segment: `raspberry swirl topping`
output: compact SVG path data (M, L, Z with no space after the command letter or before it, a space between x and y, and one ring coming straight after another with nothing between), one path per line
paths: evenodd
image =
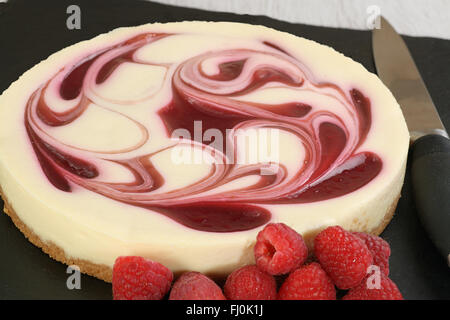
M54 187L65 192L75 192L79 187L130 205L146 208L165 215L183 225L200 231L225 232L249 230L263 225L271 220L270 205L295 204L327 200L347 194L365 185L377 176L382 167L382 160L372 152L359 152L358 148L364 141L371 128L370 99L357 89L344 90L336 84L318 81L301 62L272 42L262 41L257 48L234 48L208 51L175 63L151 62L141 58L137 51L175 35L149 33L140 35L89 55L61 70L32 94L27 103L24 120L27 133L43 172ZM52 134L52 128L68 126L82 117L92 105L123 117L133 124L140 133L138 140L124 148L94 150L68 144ZM262 128L274 129L291 134L302 143L304 157L294 173L282 163L238 163L237 139L244 130ZM167 179L154 164L152 159L161 153L184 145L199 149L210 158L210 170L206 176L182 188L167 190L163 188ZM108 82L120 66L127 63L136 66L152 66L166 70L160 87L129 99L118 99L106 96L98 88ZM214 145L192 139L168 139L169 144L152 149L155 128L149 125L146 119L127 112L133 107L154 109L169 138L180 129L195 137L195 123L201 121L203 134L214 129L223 136L233 152L229 154ZM289 91L294 98L279 103L250 101L249 96L274 89ZM133 180L111 182L104 178L105 167L113 164L129 172ZM246 176L258 176L256 183L232 189L220 188ZM321 105L317 97L333 102L334 107ZM168 99L154 100L156 95L170 92ZM156 107L154 101L166 101Z

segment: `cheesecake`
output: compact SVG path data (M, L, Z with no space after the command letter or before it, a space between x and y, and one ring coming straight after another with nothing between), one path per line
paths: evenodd
M0 96L0 191L5 204L5 212L29 240L53 258L69 265L78 265L82 272L111 282L112 265L117 257L134 255L146 257L163 264L174 272L197 271L212 275L224 275L243 265L254 263L253 250L257 233L269 222L283 222L302 234L309 245L319 231L330 225L339 225L348 230L380 234L393 216L403 183L409 143L407 126L395 98L379 79L360 64L327 46L306 39L265 27L238 23L197 21L146 25L118 29L63 49L27 71Z

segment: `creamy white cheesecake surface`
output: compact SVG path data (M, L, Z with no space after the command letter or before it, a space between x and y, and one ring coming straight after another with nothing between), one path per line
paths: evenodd
M307 237L327 226L337 224L349 229L369 232L377 230L396 202L402 186L409 141L408 131L399 107L392 95L379 79L356 62L329 48L309 40L260 26L222 22L183 22L122 28L61 50L28 71L0 96L0 182L3 195L20 220L45 243L53 243L69 257L111 267L118 256L141 255L157 261L176 271L193 270L210 273L226 273L241 265L254 262L252 248L258 231L270 222L284 222Z

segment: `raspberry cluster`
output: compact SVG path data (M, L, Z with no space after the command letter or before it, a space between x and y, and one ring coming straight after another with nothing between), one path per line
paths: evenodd
M389 259L391 251L388 243L380 237L365 233L353 232L348 231L339 226L331 226L321 231L315 238L312 252L309 252L302 236L284 223L269 223L258 233L254 249L255 265L248 265L237 269L228 276L222 289L217 283L205 275L198 272L185 272L172 285L173 273L163 265L141 257L130 256L117 258L113 270L113 299L133 299L158 300L167 297L171 300L298 300L336 300L337 290L347 290L342 300L400 300L404 298L395 284L389 277ZM278 288L278 280L283 280Z

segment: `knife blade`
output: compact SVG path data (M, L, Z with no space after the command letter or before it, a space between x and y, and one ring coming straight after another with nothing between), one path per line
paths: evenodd
M429 236L450 266L450 140L418 69L403 39L388 22L385 18L380 17L381 28L372 30L372 48L377 74L386 86L390 89L400 106L407 123L411 138L411 171L414 197L419 217Z

